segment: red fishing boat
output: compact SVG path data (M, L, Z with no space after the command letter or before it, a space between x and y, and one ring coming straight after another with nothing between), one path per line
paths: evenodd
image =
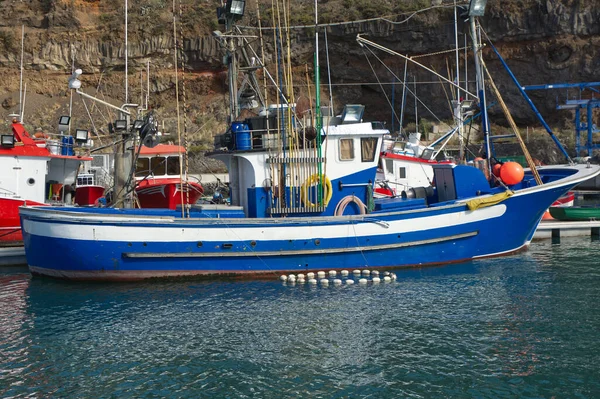
M175 209L178 204L193 204L198 201L204 190L199 182L187 182L182 176L181 163L185 148L177 145L160 144L152 148L142 146L136 164L136 187L135 191L141 208L164 208Z
M53 140L44 134L30 135L16 118L12 123L10 131L0 133L0 264L17 264L24 260L24 254L19 214L19 207L25 204L30 205L47 205L72 204L74 191L73 187L81 162L92 159L74 155L72 147L73 140L71 136L61 136L69 140Z

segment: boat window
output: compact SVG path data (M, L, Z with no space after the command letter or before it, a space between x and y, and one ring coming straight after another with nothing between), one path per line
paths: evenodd
M93 180L93 176L91 174L89 175L85 174L87 175L81 175L77 177L77 186L87 186L92 185L94 184Z
M406 179L406 168L404 167L399 167L398 170L398 178L404 179L405 177Z
M136 162L136 169L135 171L136 175L141 176L145 176L149 174L150 170L149 163L150 165L149 159L147 158L138 158Z
M362 162L374 162L377 146L378 138L374 137L368 137L366 138L361 138L361 158Z
M421 157L422 159L431 160L433 156L434 152L432 148L427 148L425 149L424 149L421 155Z
M385 172L388 173L393 173L393 159L387 158L385 160Z
M354 140L352 139L340 139L339 144L340 142L340 148L339 152L340 160L353 160L354 158Z
M151 159L151 173L155 176L167 175L166 174L166 158L164 157L155 157Z
M172 156L168 158L167 163L167 174L170 175L175 175L179 176L180 174L180 157L178 156Z

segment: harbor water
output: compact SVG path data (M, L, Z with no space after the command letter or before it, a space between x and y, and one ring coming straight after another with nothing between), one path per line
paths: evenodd
M592 398L600 396L600 305L600 242L584 237L533 243L529 251L511 256L440 267L396 271L397 281L385 284L311 286L269 281L164 282L125 284L81 284L32 277L22 268L0 269L0 397L5 398L153 398L502 398Z

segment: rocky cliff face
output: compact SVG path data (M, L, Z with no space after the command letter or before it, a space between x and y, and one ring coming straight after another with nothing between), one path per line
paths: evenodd
M104 90L105 96L118 98L123 90L124 50L119 2L115 0L31 0L27 2L9 1L0 4L0 12L8 18L0 19L0 71L4 76L0 85L1 116L15 110L15 92L18 99L18 72L20 61L20 27L25 24L25 72L31 93L38 95L46 108L59 112L65 109L52 104L67 99L66 80L72 64L83 69L87 76L83 82L91 89ZM385 20L376 20L330 26L327 31L330 66L326 67L325 40L321 35L322 83L330 72L336 111L346 102L358 102L367 104L367 117L391 121L392 81L404 78L404 59L377 51L373 53L355 43L358 32L370 40L415 59L445 76L454 76L455 54L447 51L454 47L453 10L440 8L422 14L398 16ZM522 85L549 83L598 81L600 76L600 9L595 1L583 0L538 1L528 0L490 1L481 24ZM133 18L137 22L129 39L129 68L132 91L140 91L140 71L144 71L148 61L151 66L151 97L156 108L172 109L174 89L173 60L174 47L172 29L163 13L146 20L145 15L168 7L164 1L148 0L148 5L134 3ZM192 127L198 127L212 117L223 117L226 100L221 49L215 38L208 33L217 27L206 23L198 29L205 34L184 37L183 48L188 88L186 93ZM407 81L416 82L417 95L442 119L450 117L447 98L451 89L425 71L409 65ZM534 124L534 116L525 105L493 52L486 47L484 58L517 121L523 124ZM293 29L291 33L293 61L303 72L305 63L312 71L313 29ZM555 112L557 92L534 92L533 97L543 114L556 124L568 124L572 114ZM473 69L461 50L460 61L461 80L472 79ZM39 124L53 125L54 113L40 112ZM195 9L197 13L215 9L219 2L211 0ZM403 86L395 81L395 105L397 114ZM266 50L270 68L275 58L272 43L267 43ZM459 45L464 46L466 27L459 23ZM417 112L423 118L434 119L422 105ZM414 120L414 112L412 106L406 108L406 120ZM502 115L500 109L492 108L492 116ZM256 30L245 30L250 35L257 35ZM301 72L298 82L306 80ZM407 101L412 104L415 100L408 96Z

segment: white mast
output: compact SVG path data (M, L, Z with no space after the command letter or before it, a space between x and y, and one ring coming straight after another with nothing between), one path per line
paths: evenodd
M125 104L129 104L128 97L128 2L129 1L125 0Z
M149 76L150 66L149 68L150 61L147 61L146 75L147 83L147 87L145 101L145 110L148 110L148 103L149 93L150 87Z
M21 49L20 70L20 77L19 100L19 115L20 121L22 124L23 120L23 108L24 110L23 101L23 65L24 43L24 25L22 25Z
M460 75L459 54L458 31L457 23L458 19L457 12L456 0L454 0L454 20L455 36L456 58L456 80L457 88L456 86L457 94L456 95L455 120L458 125L459 153L459 162L463 162L464 154L463 129L463 119L461 109L461 103L460 98L461 94L460 83ZM466 58L465 63L466 65Z

